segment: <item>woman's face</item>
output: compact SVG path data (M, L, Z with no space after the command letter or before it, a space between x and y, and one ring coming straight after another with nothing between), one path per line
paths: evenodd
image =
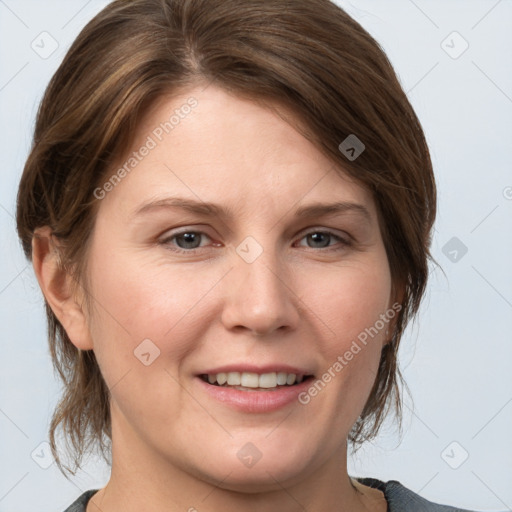
M344 176L307 140L272 111L213 87L192 89L182 96L160 99L141 122L132 151L111 170L118 178L95 192L100 202L88 258L88 277L93 306L89 320L90 343L111 393L114 450L136 465L147 461L179 470L224 487L275 487L275 482L296 481L326 464L339 464L339 455L345 453L347 435L361 412L375 379L390 317L394 316L390 271L371 193ZM199 376L239 371L244 384L267 388L260 391L236 390L236 374L231 387L207 383ZM311 375L298 385L274 387L280 373ZM330 213L308 207L338 203L339 208ZM216 206L210 214L205 203ZM125 172L116 172L126 163Z

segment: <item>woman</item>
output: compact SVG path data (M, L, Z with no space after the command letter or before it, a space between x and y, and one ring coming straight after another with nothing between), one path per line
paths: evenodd
M121 0L113 2L89 23L75 41L49 85L38 114L33 145L19 187L17 225L25 253L31 260L46 302L52 358L66 386L50 427L51 449L61 471L73 474L92 444L99 447L112 466L111 479L103 489L90 489L68 508L68 512L267 510L351 511L460 510L433 504L396 482L349 476L346 452L375 437L391 405L400 419L398 348L405 327L418 310L426 285L431 234L436 208L436 190L429 153L421 126L385 55L370 34L329 0ZM74 467L65 466L55 443L58 428L66 432Z

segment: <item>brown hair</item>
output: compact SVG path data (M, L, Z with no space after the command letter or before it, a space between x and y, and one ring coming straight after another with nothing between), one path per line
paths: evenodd
M436 189L430 157L422 128L382 48L365 30L339 7L327 0L116 0L94 17L79 34L49 84L38 111L33 142L19 186L17 209L17 229L27 258L31 259L31 241L36 227L48 226L62 243L62 264L83 286L88 241L94 222L98 202L93 193L109 173L109 165L129 147L140 118L160 95L182 91L201 82L212 82L230 92L256 100L269 99L289 108L307 129L303 132L330 160L373 192L394 286L403 286L404 293L390 342L383 348L376 380L363 410L348 437L354 448L375 437L392 404L401 427L401 401L398 381L404 382L397 364L398 347L406 325L416 315L426 287L431 231L436 211ZM75 473L91 444L99 447L107 462L111 445L109 394L93 352L76 349L46 301L51 358L64 384L63 395L54 412L49 431L52 451L60 470ZM74 469L62 465L55 441L59 426L71 442ZM348 159L338 145L353 133L365 144L365 151L355 160Z

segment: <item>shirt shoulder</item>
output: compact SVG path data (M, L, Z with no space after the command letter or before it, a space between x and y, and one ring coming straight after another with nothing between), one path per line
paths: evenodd
M410 512L412 509L415 512L479 512L472 510L459 508L440 504L429 501L402 485L399 481L393 480L384 482L375 478L367 477L353 477L358 481L364 485L379 489L383 492L388 503L388 512ZM64 512L85 512L87 504L92 496L99 490L93 489L85 492L76 499Z
M355 477L356 480L365 485L381 490L384 494L388 503L388 512L409 512L413 510L415 512L479 512L474 510L463 509L447 505L440 504L429 501L402 485L399 481L393 480L385 482L371 477L359 478Z
M94 489L86 491L75 500L64 512L86 512L86 508L87 504L92 496L99 490L97 489Z

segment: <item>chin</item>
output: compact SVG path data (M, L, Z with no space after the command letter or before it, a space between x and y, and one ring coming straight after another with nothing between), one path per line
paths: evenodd
M251 468L241 468L237 466L229 465L223 466L221 471L216 470L216 475L211 475L214 479L209 479L212 484L223 489L230 490L235 492L252 493L257 493L281 490L284 484L290 485L303 479L302 471L298 469L291 463L287 467L277 466L274 464L266 464L259 467L255 466Z
M249 442L233 450L224 450L218 456L214 456L214 464L202 474L202 479L206 480L212 484L221 488L238 492L251 493L280 490L285 483L292 484L301 481L311 469L311 462L307 456L298 452L296 448L288 451L270 450L257 450L256 446ZM288 456L283 456L284 452Z

